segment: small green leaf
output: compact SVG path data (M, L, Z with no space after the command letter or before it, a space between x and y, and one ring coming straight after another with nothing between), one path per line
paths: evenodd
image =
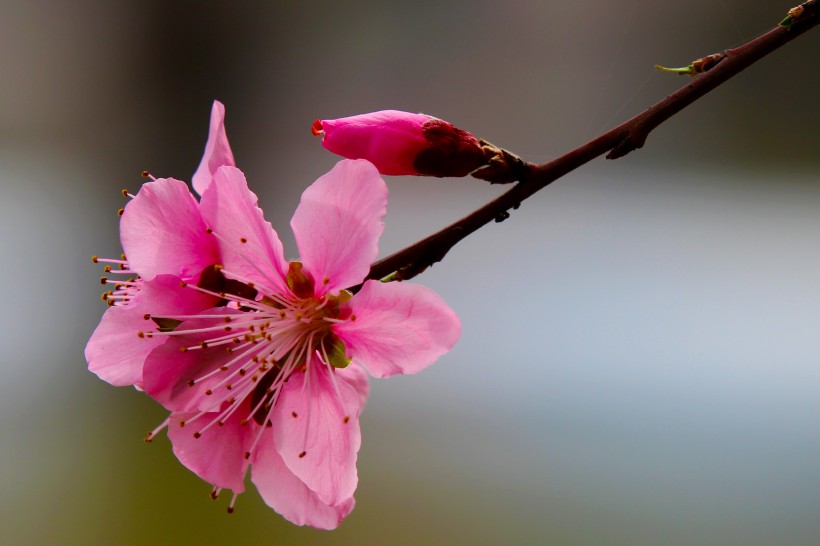
M328 358L328 364L336 368L346 368L352 360L352 358L347 358L346 353L346 348L343 342L335 334L331 333L324 339L323 346Z
M157 325L160 332L171 332L175 330L183 321L173 319L158 317L150 317Z

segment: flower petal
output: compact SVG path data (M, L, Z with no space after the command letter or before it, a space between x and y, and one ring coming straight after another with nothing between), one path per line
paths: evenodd
M222 381L248 363L250 357L237 359L237 355L227 351L224 345L202 347L202 343L220 335L225 323L221 318L196 318L183 322L174 330L175 334L165 338L165 342L153 350L146 359L143 374L145 392L169 410L181 412L196 411L215 411L224 400L241 394L224 385ZM240 311L220 307L204 310L203 315L236 316ZM229 369L211 374L224 367ZM210 328L210 331L196 331Z
M216 170L223 166L235 166L235 160L228 141L224 124L225 112L224 105L218 101L214 101L212 108L209 134L202 160L192 178L193 187L198 194L202 196L210 184Z
M121 221L121 242L130 265L142 278L149 280L160 274L176 275L187 281L198 278L204 268L218 262L217 246L213 237L206 232L206 226L200 214L199 205L184 182L172 179L160 179L143 185L136 197L126 205Z
M240 280L248 280L281 293L287 290L284 276L287 269L282 244L270 223L265 220L262 210L257 206L257 196L249 190L244 174L234 167L222 167L216 171L213 182L203 194L200 206L204 218L218 238L221 258L227 276L235 275Z
M101 321L90 338L85 350L85 354L90 370L104 380L115 386L137 385L141 387L144 361L150 352L164 342L164 338L138 337L138 331L147 332L155 329L156 324L144 316L151 315L197 313L215 304L216 299L191 289L181 288L179 278L169 275L160 275L142 285L135 297L127 305L111 307L105 312Z
M309 371L293 373L283 387L271 417L276 448L287 466L323 503L334 506L353 496L357 483L356 457L361 441L358 417L360 409L360 398L355 389L339 376L331 378L332 373L317 359L307 367Z
M244 477L250 462L245 458L245 452L250 448L255 432L251 425L240 425L241 416L251 410L246 408L244 414L241 407L226 419L223 426L214 425L201 432L199 438L194 435L214 420L219 418L218 412L202 415L195 421L180 427L180 422L189 421L196 413L172 413L168 424L168 436L172 443L174 453L183 465L207 482L219 488L229 489L238 494L244 492Z
M334 506L321 502L315 493L290 471L275 448L274 442L269 438L263 438L256 449L252 469L252 480L265 502L278 513L296 525L308 525L321 529L329 530L337 527L340 523L352 510L356 501L351 497Z
M398 374L409 374L416 373L432 363L454 345L460 336L460 322L457 316L437 294L423 286L401 283L381 283L377 281L367 281L360 292L348 302L352 315L350 320L334 325L333 330L345 344L351 357L375 377L386 377Z
M304 192L291 224L305 269L313 276L317 286L316 293L320 295L357 284L364 279L378 253L377 243L384 229L383 218L386 212L388 188L372 164L363 160L342 160L331 171L321 177Z
M355 362L351 362L346 368L336 368L335 373L343 378L357 393L359 397L359 414L363 411L366 404L370 388L369 381L369 377L366 371Z

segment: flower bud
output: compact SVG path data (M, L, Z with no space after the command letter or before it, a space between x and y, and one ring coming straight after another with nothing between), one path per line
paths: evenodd
M419 175L443 177L459 177L468 175L489 163L484 143L471 134L455 127L451 123L423 114L416 114L393 110L387 110L332 120L315 120L312 129L314 135L323 136L322 144L329 151L350 159L366 159L375 165L380 173L387 175Z

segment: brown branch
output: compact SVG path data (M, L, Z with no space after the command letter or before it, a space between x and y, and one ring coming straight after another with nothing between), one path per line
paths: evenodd
M759 60L817 25L820 21L820 1L811 0L804 3L800 18L792 22L790 27L778 26L766 33L736 48L725 51L722 60L682 88L628 121L574 150L552 161L542 164L524 164L516 185L507 192L472 213L424 239L374 263L368 275L367 279L379 279L393 273L401 280L410 279L443 258L454 245L481 227L493 221L501 221L507 218L511 209L517 209L521 202L559 178L606 152L608 159L617 159L643 146L650 132L666 120Z

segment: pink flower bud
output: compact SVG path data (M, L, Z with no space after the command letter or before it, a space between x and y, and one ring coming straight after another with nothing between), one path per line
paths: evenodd
M312 128L313 134L323 136L322 144L329 151L350 159L366 159L375 165L380 173L387 175L421 175L443 177L458 177L465 176L488 163L482 144L475 136L454 126L450 123L424 114L416 114L393 110L387 110L332 120L316 120Z

